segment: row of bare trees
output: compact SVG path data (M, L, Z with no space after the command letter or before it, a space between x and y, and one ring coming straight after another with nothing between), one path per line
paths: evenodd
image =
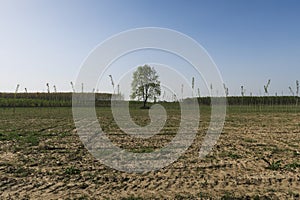
M296 80L295 90L293 87L289 86L288 88L291 96L298 97L299 97L299 93L300 89L299 82L300 81ZM264 96L269 96L269 88L271 83L271 79L267 80L267 84L263 86L264 92ZM192 77L192 97L195 97L195 79L196 78ZM113 94L116 94L114 81L112 75L109 75L109 76L113 90ZM246 90L244 85L243 84L240 88L241 95L242 97L246 96ZM224 82L223 87L227 98L229 95L229 89ZM71 88L73 93L76 93L75 87L73 83L74 82L70 82ZM184 96L183 97L184 90L184 86L185 85L181 84L181 97L183 100ZM50 87L50 83L46 83L46 85L47 93L51 93ZM201 97L200 90L200 88L197 88L196 93L197 93L196 97ZM20 86L18 83L17 86L15 90L15 94L19 92ZM81 83L81 93L85 92L84 91L84 83ZM57 94L57 90L56 85L53 85L53 92ZM117 88L117 94L120 94L120 86L118 83ZM213 86L214 85L210 84L210 91L212 95L213 93ZM91 93L99 92L97 88L97 92L94 88ZM25 89L25 93L29 93L26 87ZM248 96L252 96L252 92L248 93L251 94ZM275 96L277 96L277 93L275 93ZM165 96L167 95L162 95Z
M296 80L296 84L295 91L294 90L290 85L288 88L291 95L292 96L299 97L299 82L300 81ZM270 78L267 82L267 84L263 86L264 92L264 96L269 96L269 88L271 83L271 79ZM244 85L243 84L240 88L240 93L242 97L246 96L246 90ZM223 83L223 88L225 92L226 97L230 96L229 95L229 88L225 85L227 84ZM194 93L195 81L194 77L192 77L192 97L194 97ZM211 96L213 93L213 84L210 84L210 88ZM184 86L182 83L181 87L181 91L182 97L183 99L183 90ZM200 97L200 90L198 87L197 90L198 97ZM252 96L252 92L248 93L251 94L248 96ZM277 96L277 92L276 91L275 96Z

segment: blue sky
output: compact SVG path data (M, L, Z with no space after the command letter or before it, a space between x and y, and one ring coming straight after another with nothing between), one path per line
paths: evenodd
M193 1L157 0L122 0L118 1L110 0L104 1L76 0L0 0L0 91L14 91L16 85L20 83L20 91L24 91L25 86L31 92L46 90L46 83L55 84L58 90L65 91L70 91L70 81L75 81L81 65L92 49L110 36L129 29L143 27L161 27L173 29L181 32L193 38L206 49L218 67L231 95L240 95L240 85L245 85L246 93L251 92L255 94L263 93L263 85L271 78L270 93L289 94L288 86L295 87L295 81L300 79L300 2L296 0L253 0L249 1L241 0L209 0L205 1L197 0ZM103 87L105 91L111 91L109 84Z

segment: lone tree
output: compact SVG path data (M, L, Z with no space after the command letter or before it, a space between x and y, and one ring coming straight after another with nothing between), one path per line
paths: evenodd
M143 107L141 108L148 108L146 105L147 101L151 99L156 100L157 96L160 96L161 94L160 82L158 79L159 77L155 69L147 64L143 66L139 66L135 72L133 74L133 79L131 84L132 88L131 98L140 100L141 98L143 101Z

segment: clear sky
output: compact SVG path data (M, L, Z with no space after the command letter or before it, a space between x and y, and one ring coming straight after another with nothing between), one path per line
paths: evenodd
M54 86L54 83L59 91L71 91L70 81L74 82L82 63L92 49L104 40L113 35L129 29L143 27L162 27L177 30L193 38L206 49L217 65L228 88L231 95L239 95L241 84L246 88L246 93L251 92L255 94L263 93L263 85L271 78L270 93L289 94L288 86L295 87L295 81L300 79L300 0L250 0L196 0L192 1L160 0L80 0L0 0L0 91L14 91L17 84L20 84L20 92L26 87L29 92L45 91L47 82ZM109 83L103 90L111 91Z

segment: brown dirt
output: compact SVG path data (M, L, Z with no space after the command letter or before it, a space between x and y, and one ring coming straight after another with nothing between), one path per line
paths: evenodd
M0 199L119 199L132 197L132 199L139 197L143 199L209 199L234 198L248 199L252 198L269 199L300 199L300 114L289 112L267 112L263 113L251 112L228 112L223 132L214 149L205 159L198 159L198 153L208 122L208 114L203 115L197 138L188 151L172 164L160 170L141 174L119 172L104 165L93 157L84 147L76 133L69 110L46 110L32 111L33 107L28 113L26 109L17 110L18 117L14 116L8 111L2 112L0 126ZM171 121L163 134L146 141L141 147L141 141L129 141L129 137L121 134L112 121L110 114L98 114L104 128L110 134L110 138L118 145L124 148L135 149L144 147L159 148L171 139L180 115L175 112L171 116L176 121ZM139 116L140 121L147 120L147 115ZM15 134L15 136L8 138L7 134ZM35 143L34 137L39 140ZM139 145L133 147L134 143Z

